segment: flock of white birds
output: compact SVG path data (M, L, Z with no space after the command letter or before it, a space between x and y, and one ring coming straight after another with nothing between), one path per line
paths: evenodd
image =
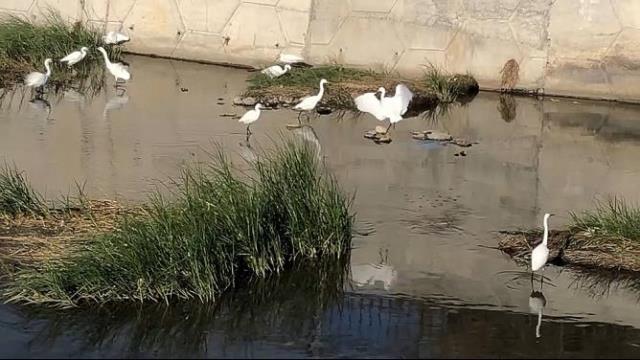
M402 120L414 95L405 84L397 84L394 96L386 96L386 91L384 87L380 87L377 92L371 92L355 97L354 101L358 110L370 114L380 121L389 120L389 126L387 130L396 123ZM303 58L296 55L282 54L279 59L279 63L284 63L284 66L280 65L273 65L262 70L261 73L273 79L284 75L292 69L291 65L304 62ZM319 85L319 92L315 95L308 96L301 99L299 103L293 107L293 110L299 111L298 122L303 113L314 110L321 101L325 91L324 86L329 82L325 79L321 79ZM254 122L258 120L261 114L260 110L263 105L257 104L255 108L247 112L241 117L239 121L247 126L247 135L251 134L249 127ZM376 95L380 93L379 97Z
M53 59L47 58L44 63L46 72L32 72L26 75L24 82L27 86L36 88L42 91L52 73L50 65ZM104 48L98 46L97 50L101 52L104 57L105 65L107 69L114 77L117 85L120 81L128 81L131 75L127 68L124 64L111 62ZM65 63L70 67L80 62L87 56L89 49L86 47L81 47L81 49L70 53L58 61ZM102 37L104 43L107 45L121 44L130 40L129 36L113 31L111 31Z

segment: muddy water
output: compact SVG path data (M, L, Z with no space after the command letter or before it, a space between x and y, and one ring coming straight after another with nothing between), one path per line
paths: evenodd
M312 130L287 131L285 125L296 121L295 114L285 110L267 111L254 127L248 148L244 140L244 128L233 119L219 115L244 112L230 103L245 87L246 72L197 64L131 57L134 76L124 97L117 97L111 88L90 99L74 93L48 97L52 109L20 100L19 96L4 99L0 113L0 156L24 169L38 188L52 197L73 190L74 182L85 182L90 195L138 201L158 185L157 180L176 175L183 162L205 159L214 142L240 156L251 157L255 148L266 147L279 136L301 136L317 146L320 154L348 190L355 191L359 228L372 233L355 238L347 293L330 296L320 289L300 290L313 276L272 287L287 296L267 296L265 302L242 307L252 295L238 293L214 309L194 305L103 309L99 311L51 312L0 305L0 356L246 356L258 357L339 356L541 356L550 357L611 356L640 356L640 285L635 281L590 276L568 269L552 267L545 270L546 282L531 284L529 276L508 258L490 247L495 246L495 229L538 226L543 212L560 214L551 222L554 228L568 223L567 212L590 208L594 199L613 193L639 203L640 107L563 99L504 98L483 92L465 106L452 107L434 123L419 118L403 120L394 130L392 144L376 146L361 135L378 123L368 116L324 116L311 120ZM412 140L408 131L436 128L479 143L467 149ZM533 290L542 292L546 300L538 328L537 299L529 299ZM463 149L467 156L454 156Z

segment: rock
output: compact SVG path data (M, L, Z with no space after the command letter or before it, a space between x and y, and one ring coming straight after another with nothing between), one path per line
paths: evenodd
M217 102L217 105L225 105L225 103L223 102Z
M453 139L453 138L450 134L438 131L431 131L426 134L426 139L428 140L441 141L449 141Z
M236 105L243 105L243 101L242 97L235 97L233 100L233 104Z
M288 124L287 123L286 128L290 130L293 129L301 128L303 126L299 124Z
M378 133L374 130L369 130L365 132L364 137L369 139L373 139L377 137Z
M255 98L251 97L247 97L243 99L242 100L242 105L249 106L254 106L257 102L257 100Z
M387 129L385 127L381 126L376 126L375 129L375 133L380 134L385 134L387 133Z
M327 115L332 113L332 109L330 107L324 106L319 106L316 108L316 112L319 114L323 115Z
M179 89L183 92L188 92L189 90L190 89L186 88L183 87Z
M427 135L426 133L418 132L413 132L412 134L412 138L418 140L427 140Z
M469 141L469 140L461 138L454 138L451 142L451 143L461 147L468 147L472 146L472 142Z
M465 155L466 157L466 155L465 151L461 151L460 154L460 155L464 157Z
M224 113L219 116L221 117L235 117L238 115L234 113Z
M279 103L279 101L277 97L270 97L263 100L265 106L270 107L278 107Z
M379 144L380 143L389 143L393 140L387 135L383 135L379 136L378 135L375 139L374 137L374 142Z
M292 104L294 100L292 97L288 96L280 96L278 99L281 104Z

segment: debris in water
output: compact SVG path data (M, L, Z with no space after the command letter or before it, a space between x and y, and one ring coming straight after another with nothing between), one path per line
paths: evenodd
M190 90L187 88L182 87L179 89L183 92L187 92Z
M387 144L391 142L392 140L390 136L386 135L379 135L373 139L376 144L384 143Z
M238 115L234 113L224 113L219 116L221 117L237 117Z

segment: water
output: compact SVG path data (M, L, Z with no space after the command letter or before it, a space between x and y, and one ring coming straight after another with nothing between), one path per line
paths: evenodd
M256 300L256 285L229 297L215 307L192 304L165 306L135 306L59 311L0 305L0 356L99 356L289 357L312 356L335 357L431 357L446 356L637 357L640 353L640 286L637 281L582 274L574 270L548 267L542 291L546 300L540 327L540 337L536 337L537 310L529 307L529 295L541 289L512 260L493 249L496 230L541 226L542 212L558 213L551 227L561 227L568 222L567 212L591 208L594 199L613 193L640 203L637 181L640 169L636 154L640 152L640 106L562 99L504 98L483 92L467 105L453 107L434 124L424 119L409 119L397 124L391 145L376 145L361 136L378 122L367 116L323 116L311 121L312 127L292 133L284 125L296 122L296 114L285 110L267 111L254 126L249 148L244 141L244 127L222 113L244 113L231 105L232 99L244 90L247 72L189 63L133 57L129 60L135 77L124 97L116 97L111 87L90 99L71 92L60 98L50 97L51 108L5 97L0 114L0 157L25 170L36 187L52 197L75 190L74 182L84 183L91 196L140 201L162 181L175 174L185 162L204 159L216 143L245 158L281 136L301 136L311 141L347 190L355 192L359 229L370 234L355 237L346 292L310 286L318 278L304 272L272 285ZM453 156L463 149L412 140L409 131L437 128L479 143L465 150L468 156Z

